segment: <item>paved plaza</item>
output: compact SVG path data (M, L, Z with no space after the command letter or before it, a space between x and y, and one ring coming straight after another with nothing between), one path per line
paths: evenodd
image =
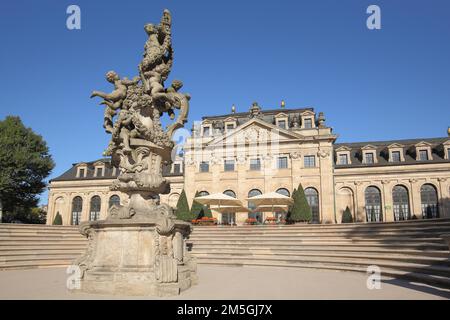
M198 268L199 284L173 299L337 299L450 299L450 292L440 289L401 280L383 279L380 289L368 290L366 286L367 276L360 273L306 269L259 267L231 267L209 266L200 265ZM64 269L60 268L0 271L0 299L103 299L114 298L127 299L136 297L113 296L106 296L69 293L66 289L67 276Z

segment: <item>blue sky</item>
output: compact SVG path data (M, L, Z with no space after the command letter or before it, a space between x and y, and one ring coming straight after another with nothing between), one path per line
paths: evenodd
M264 108L276 108L284 98L288 108L311 107L324 112L328 123L339 136L339 142L445 136L450 122L450 2L446 0L422 1L382 1L378 0L256 1L155 1L83 1L79 0L27 1L16 0L0 2L0 34L1 38L0 63L0 120L9 114L20 116L25 124L44 137L57 164L50 178L58 176L76 162L100 159L110 137L102 129L103 112L97 100L88 99L92 90L112 91L104 79L106 71L115 70L122 76L135 77L146 38L143 25L148 22L158 22L163 9L168 7L172 11L175 58L171 79L181 79L185 85L183 90L192 95L189 127L202 116L228 113L233 102L239 111L246 111L254 100ZM366 8L373 3L381 7L382 30L368 30L366 26ZM66 9L72 3L81 7L81 30L67 30L66 25ZM41 202L45 204L47 195L43 194Z

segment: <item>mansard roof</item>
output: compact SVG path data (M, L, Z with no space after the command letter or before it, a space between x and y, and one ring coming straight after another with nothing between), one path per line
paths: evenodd
M441 137L437 138L411 139L398 140L380 141L355 142L349 143L334 143L334 150L336 151L344 147L352 149L350 151L351 164L343 165L336 163L336 168L362 167L395 165L416 164L439 163L448 163L450 161L444 158L444 156L440 150L440 146L450 139L447 137ZM373 146L376 148L378 159L377 163L367 164L362 163L361 149L369 145ZM404 155L405 161L398 163L389 162L387 148L394 145L399 146L403 146L404 150ZM432 150L432 160L418 162L415 157L415 147L422 144L430 145Z
M114 171L109 158L103 158L88 162L73 163L71 168L59 176L49 181L61 181L84 180L96 180L115 179L120 171L117 168L115 171L116 175L113 175ZM163 176L182 176L182 173L171 173L171 166L163 166ZM105 164L104 175L102 176L94 176L95 165L96 167L100 164ZM87 167L87 171L85 177L77 177L77 168L81 164Z

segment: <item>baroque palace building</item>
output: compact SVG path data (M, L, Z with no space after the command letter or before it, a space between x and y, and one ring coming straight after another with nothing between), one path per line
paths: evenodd
M253 204L245 199L260 194L274 191L290 196L293 190L301 183L313 213L313 223L340 223L343 212L348 206L356 222L363 222L450 217L450 136L438 138L348 143L336 143L337 135L326 125L323 113L316 114L313 108L285 109L283 103L281 108L263 111L255 102L247 112L237 113L233 106L231 114L216 116L207 116L193 126L192 134L184 143L182 156L177 156L171 165L164 168L163 173L171 183L170 193L161 195L160 200L175 207L181 192L184 188L190 205L197 191L202 195L224 193L242 200L251 208ZM111 166L108 158L90 162L77 163L62 175L50 181L49 190L47 224L51 224L56 214L61 214L64 225L77 224L81 221L106 218L107 207L126 199L123 194L109 190L109 186L119 172ZM213 211L213 215L223 224L243 224L250 215L262 222L273 213L219 213Z

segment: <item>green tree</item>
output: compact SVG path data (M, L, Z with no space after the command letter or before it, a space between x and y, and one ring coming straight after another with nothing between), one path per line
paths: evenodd
M53 221L53 225L62 225L62 218L59 212L58 211Z
M311 221L312 217L312 212L305 195L304 190L300 183L299 186L293 193L292 197L295 203L292 205L288 219L290 222L303 221Z
M175 212L177 219L190 222L192 220L192 216L190 210L189 211L189 206L184 188L181 193L177 203L177 207Z
M7 116L0 124L0 200L3 206L4 221L9 222L13 220L20 220L27 223L36 223L36 211L33 215L32 209L36 207L38 202L38 195L42 193L46 186L45 180L48 176L54 167L54 163L49 152L47 145L41 136L33 132L31 128L26 128L23 124L19 117L11 116Z
M195 219L199 219L203 217L212 217L212 214L210 208L208 208L208 206L201 204L195 201L194 200L191 209L191 214L194 220ZM198 197L199 196L199 192L197 191L195 195L195 197Z
M349 207L347 206L344 212L343 211L342 219L342 223L351 223L353 222L353 218Z

